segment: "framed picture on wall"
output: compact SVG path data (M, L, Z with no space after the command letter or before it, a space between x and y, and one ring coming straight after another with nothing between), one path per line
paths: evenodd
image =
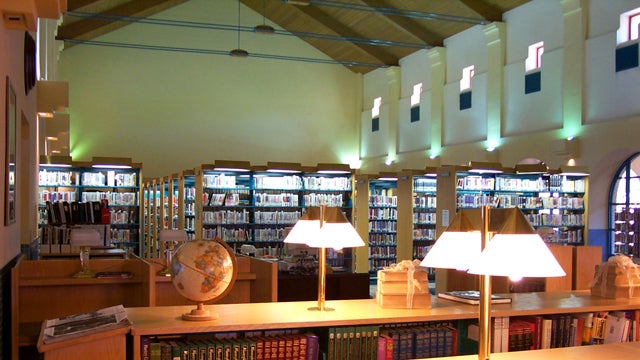
M5 159L5 207L4 211L5 217L5 226L15 222L16 214L16 125L17 117L16 94L11 84L9 77L7 75L6 82L6 109L5 114L6 120Z

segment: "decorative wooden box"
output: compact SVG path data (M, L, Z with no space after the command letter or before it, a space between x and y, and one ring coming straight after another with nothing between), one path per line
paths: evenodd
M640 268L631 262L626 262L622 263L618 261L611 261L611 260L598 266L596 273L595 279L591 287L591 295L609 298L636 298L640 297Z
M378 271L378 275L376 297L377 304L381 307L386 308L429 308L431 305L431 296L428 285L428 276L426 271L417 270L413 271L403 270L394 270L387 269Z

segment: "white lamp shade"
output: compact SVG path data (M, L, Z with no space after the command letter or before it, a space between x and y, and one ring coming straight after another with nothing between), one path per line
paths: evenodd
M496 234L491 240L482 252L480 256L469 268L469 273L496 276L508 276L513 278L528 277L559 277L567 275L542 239L538 234Z
M332 248L336 250L339 250L343 248L357 247L364 246L364 242L357 232L350 223L324 223L318 234L320 236L313 237L309 237L307 245L314 248Z
M473 262L477 259L481 252L481 235L479 231L463 232L451 231L453 232L444 232L429 251L423 260L420 265L424 267L440 268L462 270L467 270Z
M72 228L71 231L69 241L71 246L102 246L104 245L99 232L95 229L83 228Z
M356 247L365 245L362 239L338 207L309 207L305 213L296 223L285 239L284 243L305 244L311 247L318 248L333 248L337 250L347 247ZM322 225L320 220L323 217Z
M160 231L159 236L159 240L162 242L169 242L186 241L188 240L188 236L186 231L184 230L170 229L164 229Z
M320 220L311 220L299 219L284 240L284 243L301 244L306 244L314 238L320 236Z

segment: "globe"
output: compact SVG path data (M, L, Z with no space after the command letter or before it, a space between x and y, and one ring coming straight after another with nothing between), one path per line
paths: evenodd
M173 284L179 294L188 299L198 303L198 307L190 313L182 315L184 320L210 320L218 317L204 308L203 302L215 301L225 295L231 288L237 275L236 258L231 248L221 239L217 238L213 240L197 240L186 242L177 249L171 261L171 272Z

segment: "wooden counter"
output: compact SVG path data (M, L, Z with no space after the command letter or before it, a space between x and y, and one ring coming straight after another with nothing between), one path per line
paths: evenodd
M137 360L140 353L140 336L186 334L258 330L310 328L323 328L335 326L378 325L400 323L470 319L478 317L478 307L432 297L432 308L416 309L384 309L378 306L374 299L327 301L327 306L336 309L331 312L308 311L307 308L318 305L315 301L271 303L209 305L204 307L219 314L219 320L199 322L190 322L181 320L181 314L191 311L195 306L180 306L127 308L128 315L133 324L131 331L133 338L133 357ZM593 297L586 290L573 292L533 293L510 294L513 298L512 304L492 305L492 316L512 316L558 314L640 309L640 299L609 299Z

